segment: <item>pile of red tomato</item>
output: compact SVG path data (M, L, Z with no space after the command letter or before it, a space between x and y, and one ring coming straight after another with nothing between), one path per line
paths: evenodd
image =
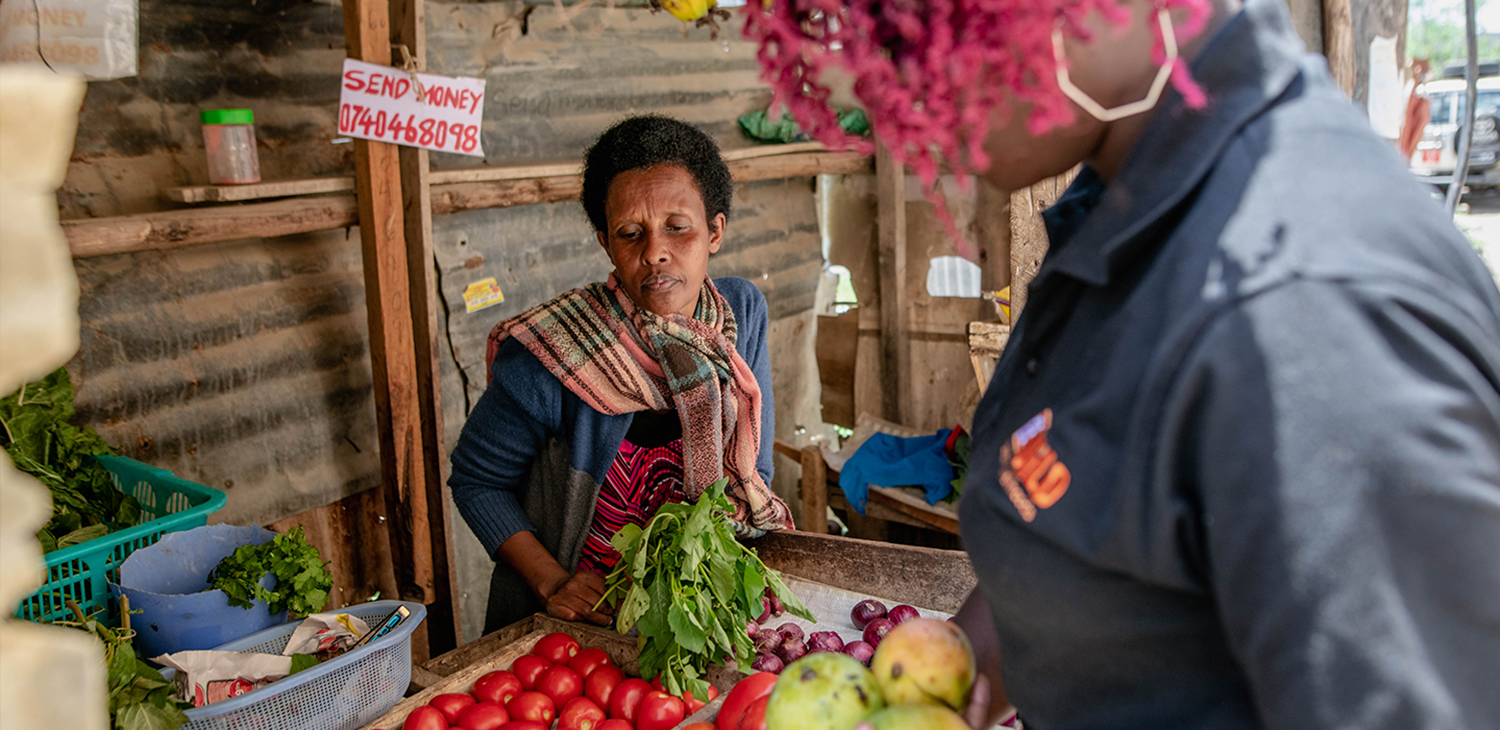
M557 730L670 730L718 694L711 686L707 700L697 701L689 691L681 698L666 693L659 682L626 677L601 648L582 648L577 640L564 633L550 633L539 640L530 654L517 658L508 671L492 671L476 680L470 693L440 694L408 715L401 730L551 730L555 719ZM684 730L717 730L711 723L695 723Z

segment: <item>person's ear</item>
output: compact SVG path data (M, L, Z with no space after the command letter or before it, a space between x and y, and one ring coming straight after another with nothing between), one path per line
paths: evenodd
M608 256L610 254L607 236L604 231L596 231L596 237L600 245L605 251ZM611 257L611 261L613 264L612 255Z
M710 238L708 243L710 255L716 254L721 248L727 225L727 218L723 212L716 214L710 226Z

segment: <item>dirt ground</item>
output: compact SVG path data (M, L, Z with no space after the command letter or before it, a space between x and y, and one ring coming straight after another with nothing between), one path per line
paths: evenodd
M1468 211L1461 210L1455 217L1455 222L1481 250L1481 254L1495 274L1500 280L1500 192L1492 190L1468 194L1464 200Z

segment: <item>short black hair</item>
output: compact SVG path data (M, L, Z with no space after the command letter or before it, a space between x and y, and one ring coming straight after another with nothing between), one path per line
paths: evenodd
M718 214L729 216L733 191L732 177L715 141L700 129L679 120L659 115L644 115L629 118L616 124L600 136L585 154L582 193L582 203L594 229L603 232L608 226L605 209L609 186L617 175L632 170L667 164L681 166L691 174L702 198L709 225L713 226Z

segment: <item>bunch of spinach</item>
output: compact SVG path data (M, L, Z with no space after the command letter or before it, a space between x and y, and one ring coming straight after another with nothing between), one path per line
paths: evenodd
M317 549L309 544L301 527L296 527L262 545L243 545L222 560L209 575L210 587L225 591L230 605L250 609L257 598L268 604L270 613L277 614L284 610L296 615L305 616L318 612L327 604L332 586L332 576ZM269 571L276 579L274 587L268 590L259 582Z
M92 457L115 453L92 429L72 425L74 392L67 369L60 368L38 382L25 384L15 393L0 400L0 443L18 469L33 476L48 487L53 501L53 517L37 535L45 553L104 536L110 532L135 525L141 518L141 507L135 498L116 489L111 474Z
M175 730L188 722L184 710L193 708L191 704L174 698L176 687L164 679L158 671L136 657L132 642L134 632L130 629L128 606L122 608L122 628L113 629L94 619L85 616L76 603L69 599L69 605L77 618L77 622L59 622L59 624L81 629L94 635L105 645L109 711L112 730Z
M709 665L733 661L748 669L754 653L746 625L763 611L762 598L768 587L790 613L810 621L815 620L804 604L785 586L778 572L767 567L754 552L737 541L729 521L733 509L724 494L725 479L707 488L695 504L668 503L643 528L628 524L615 534L610 543L622 556L608 577L601 605L617 594L624 594L617 611L617 630L622 634L637 626L639 630L639 664L642 677L658 676L672 695L690 691L697 697L707 697L708 687L703 678Z

